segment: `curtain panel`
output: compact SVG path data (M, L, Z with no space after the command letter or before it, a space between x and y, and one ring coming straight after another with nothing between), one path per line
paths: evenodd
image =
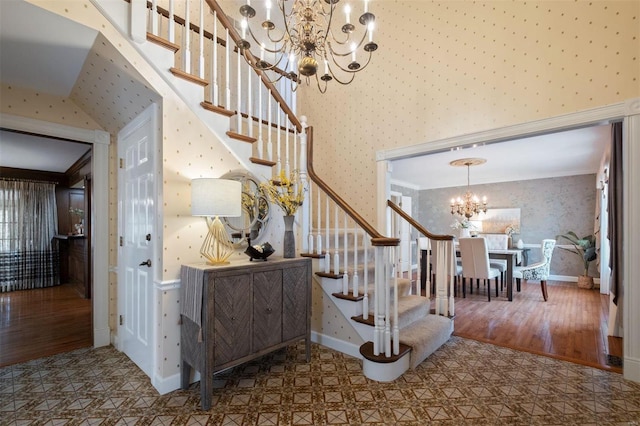
M57 210L54 184L30 181L8 180L0 180L0 292L48 287L60 284L59 277L59 253L53 238L57 232Z

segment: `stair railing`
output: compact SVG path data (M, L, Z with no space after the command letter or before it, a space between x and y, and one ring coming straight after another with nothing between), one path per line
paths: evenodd
M383 353L388 357L399 353L398 300L397 281L395 271L396 248L399 244L399 239L386 237L379 232L357 212L321 178L316 173L313 166L313 130L310 126L306 132L307 144L307 172L312 183L309 190L310 198L316 197L315 204L310 206L309 217L313 223L307 236L310 255L323 256L321 264L324 270L317 275L328 277L337 278L343 295L359 296L360 290L359 269L363 269L363 318L367 319L371 304L373 305L374 325L373 350L375 355ZM368 296L369 272L366 266L369 260L369 251L371 247L374 259L373 281L374 289L372 302Z
M367 317L372 304L375 325L373 343L375 355L393 356L399 353L396 264L398 239L385 237L365 220L328 185L313 170L312 128L307 126L304 118L299 121L289 105L296 105L295 92L286 89L285 76L281 82L279 91L264 72L253 70L241 56L246 54L251 61L255 60L248 50L240 51L236 47L240 38L232 23L215 0L193 0L185 2L184 10L176 12L176 0L165 0L169 7L163 10L155 0L147 3L149 16L145 17L149 30L148 39L157 39L172 47L176 53L177 67L170 69L175 75L209 87L205 92L203 108L232 117L232 128L228 135L251 143L257 142L251 162L276 167L274 175L283 170L297 169L308 193L307 201L301 207L302 249L306 255L320 258L321 274L340 278L341 293L358 295L363 291L363 317ZM369 300L369 274L373 275L373 301ZM373 253L374 269L370 272L365 266ZM205 3L210 7L212 18L202 13ZM196 25L190 21L194 9L198 9ZM365 290L360 289L360 269ZM255 72L260 78L250 78Z
M206 109L232 117L229 136L255 145L250 162L276 167L275 174L284 169L287 173L299 168L297 151L301 149L297 139L303 127L289 105L296 105L296 94L288 83L290 75L276 68L268 73L276 73L282 76L277 89L267 72L253 69L244 58L255 61L250 51L236 48L241 39L234 25L215 0L191 0L182 2L167 0L161 2L168 7L164 8L156 0L147 2L147 17L148 39L171 46L176 54L175 65L171 70L176 76L190 80L207 87L202 105Z
M455 271L454 266L456 261L455 250L453 242L454 238L452 235L440 235L431 233L399 206L390 200L387 200L387 205L390 210L404 220L421 235L427 238L429 243L426 248L426 257L425 261L426 265L425 273L426 277L425 297L430 298L431 285L433 277L435 276L435 315L453 316L455 311L454 306L454 281ZM421 262L421 247L416 243L416 258L419 259L418 264L418 272L415 284L415 294L421 295L421 281L423 281L421 275L422 271L420 266ZM432 250L438 251L437 264L432 266L431 258L431 254Z

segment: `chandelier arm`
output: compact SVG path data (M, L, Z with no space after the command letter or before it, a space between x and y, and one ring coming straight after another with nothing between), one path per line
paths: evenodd
M347 56L349 55L353 52L350 50L345 53L340 53L334 50L330 43L331 42L327 42L332 53L333 54L339 56ZM360 48L362 46L366 39L368 34L368 30L366 30L362 37L360 41L356 46L356 50ZM349 40L349 36L347 39L343 44L334 37L334 40L340 45L346 45Z
M315 78L316 76L316 81L318 89L322 95L323 94L326 93L327 88L328 86L327 81L323 81L324 83L324 88L321 87L320 82L320 78L319 80L318 75L316 72ZM335 80L339 82L337 79Z
M339 84L343 85L347 85L351 83L354 79L355 77L355 73L352 72L349 74L351 78L347 81L346 80L344 81L340 80L333 72L331 69L329 70L334 80L338 82Z
M252 26L249 26L247 21L247 28L252 40L255 41L256 44L262 48L262 43L256 36L251 27ZM270 35L271 31L267 31L267 36L270 42L277 43L281 42L284 38L284 32L280 39L272 39ZM280 48L276 48L276 50L272 50L268 49L265 46L264 50L271 53L278 53L282 51L282 49L284 49L286 45L284 42L283 44Z
M335 59L332 54L331 58L334 64L342 71L353 75L367 67L367 66L370 62L371 58L371 52L369 52L369 56L365 64L360 66L360 68L353 70L346 68L342 67ZM330 67L330 69L331 75L335 78L336 78L335 74L333 72Z

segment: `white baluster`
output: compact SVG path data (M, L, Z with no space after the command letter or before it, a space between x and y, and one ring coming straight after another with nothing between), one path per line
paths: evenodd
M363 300L363 319L368 319L369 307L369 300L368 291L369 287L368 272L368 248L369 240L368 235L364 232L363 239L363 245L364 249L363 256L364 274L363 279L364 279Z
M325 266L325 272L328 273L330 272L330 243L329 245L330 237L330 218L329 201L329 197L325 196L326 209L325 220L325 240L326 252L325 261L326 259Z
M159 15L157 9L157 0L152 0L151 19L151 33L154 35L159 35L159 29L158 25Z
M340 272L339 245L339 225L338 218L339 208L336 203L334 210L334 268L334 274L339 274Z
M456 263L455 251L453 245L453 241L449 239L446 243L448 248L448 252L450 252L451 263L449 276L450 276L449 300L448 309L447 311L449 316L453 316L455 314L454 303L454 276L456 267L455 263Z
M398 278L397 274L394 274L393 283L393 339L392 337L393 345L393 354L398 356L399 352L399 340L398 311ZM397 266L400 270L401 260L399 254L400 250L400 246L396 246L394 250L398 255L398 259Z
M297 127L294 126L293 129L294 134L293 155L293 164L294 170L297 169L303 170L302 162L298 160L298 155L297 150L298 144L295 142L298 140L298 136Z
M347 244L348 240L347 235L347 228L348 224L347 219L347 215L348 214L344 213L344 218L343 241L344 272L343 279L343 295L348 295L349 291L348 266L348 249Z
M268 133L268 137L267 152L269 161L273 161L273 155L272 132L273 134L272 127L272 104L271 106L272 94L271 89L269 89L269 95L267 99L268 112L267 129Z
M175 43L175 28L176 24L174 18L175 0L170 0L169 2L169 6L168 29L168 36L169 40L171 43Z
M217 40L218 39L217 35L218 25L217 16L217 12L213 10L213 30L212 55L211 86L211 99L212 105L217 106L219 105L219 100L218 71L217 48L218 45Z
M185 1L185 14L184 35L184 39L183 68L186 73L191 74L191 53L190 42L191 38L190 27L190 1Z
M279 173L282 169L281 156L281 109L279 103L276 103L277 125L276 129L277 135L276 158L277 156L276 163L276 169Z
M264 145L263 136L263 105L262 98L263 86L260 79L258 79L258 140L257 142L258 158L264 159L263 154L264 156L264 150L263 143Z
M225 109L231 111L231 98L230 75L230 55L231 47L229 31L230 30L226 29L225 62L225 88L226 92Z
M320 188L318 188L317 195L317 209L316 242L316 254L322 254L322 243L321 220L321 193Z
M286 125L285 136L285 170L288 177L290 174L290 164L289 145L290 147L289 140L289 129L290 131L289 125L290 125L289 121L285 115L285 120L287 121Z
M239 48L237 51L237 66L236 70L237 74L237 93L236 95L237 99L236 104L237 108L236 113L236 131L238 134L242 134L242 115L241 111L242 107L241 105L242 99L242 79L241 72L242 54Z
M385 357L391 357L391 314L390 307L391 309L390 296L390 279L395 275L395 271L393 271L394 260L393 259L393 248L385 247L384 254L384 258L386 273L384 275L384 329L384 335Z
M308 226L308 235L307 240L308 240L306 252L309 253L314 253L314 243L313 228L309 222ZM308 202L309 221L311 222L313 215L312 206L313 208L312 201L313 194L312 191L312 186L309 182L308 189L308 199L307 204Z
M200 27L199 36L199 77L203 79L205 78L205 69L204 46L204 0L200 0L199 29Z
M359 293L358 259L358 253L359 249L358 244L358 234L359 230L354 223L354 228L353 233L354 237L353 248L353 268L352 289L353 287L352 293L354 297L358 297Z
M246 64L247 71L247 113L248 135L249 137L253 137L253 115L252 94L253 90L252 89L251 82L252 70L248 63Z

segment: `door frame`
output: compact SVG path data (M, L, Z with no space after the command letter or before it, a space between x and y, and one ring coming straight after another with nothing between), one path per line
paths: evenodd
M110 134L105 131L97 129L85 129L29 118L0 113L0 127L13 130L92 144L92 207L91 214L92 218L91 253L93 274L91 283L92 305L93 347L108 346L111 342L111 334L109 326L108 292L109 288L109 234L108 230L109 218L109 176L108 169ZM97 211L105 214L96 215Z
M377 223L382 228L385 223L386 201L390 195L391 160L422 155L445 149L469 146L479 143L503 142L519 138L546 134L578 128L621 121L623 125L623 206L623 235L628 236L640 236L640 223L635 219L640 217L640 195L637 190L640 185L640 120L640 98L632 98L622 102L535 121L433 141L376 152L377 170ZM640 324L640 288L628 284L640 280L640 263L634 260L640 258L640 238L624 238L623 247L622 296L624 379L640 382L640 331L631 324Z

